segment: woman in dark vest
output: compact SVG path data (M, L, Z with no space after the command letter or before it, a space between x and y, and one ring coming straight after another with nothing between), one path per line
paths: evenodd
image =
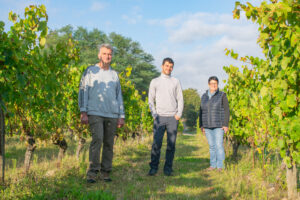
M200 111L199 118L199 124L202 132L205 134L208 141L210 154L210 166L207 170L212 170L216 169L222 171L223 167L223 163L225 158L225 154L223 144L223 135L228 131L229 117L229 107L228 100L226 96L226 93L219 91L218 84L219 82L217 76L213 76L208 79L209 90L202 96L201 101Z

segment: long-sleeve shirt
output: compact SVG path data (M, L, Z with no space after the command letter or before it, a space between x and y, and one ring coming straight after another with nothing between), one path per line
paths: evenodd
M110 66L108 70L101 69L98 65L94 65L87 68L83 74L80 83L78 100L80 112L87 112L88 115L93 115L112 118L125 118L122 94L120 82L117 72L110 68Z
M150 84L148 96L148 101L149 105L152 115L154 118L158 115L163 116L173 116L177 115L177 116L181 117L184 105L182 90L181 85L178 79L175 78L164 74L160 74L162 75L152 80Z

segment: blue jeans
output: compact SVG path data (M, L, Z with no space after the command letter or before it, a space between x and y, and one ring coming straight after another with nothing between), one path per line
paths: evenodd
M166 172L172 172L173 161L175 152L175 146L177 134L178 122L175 118L174 116L166 117L162 116L158 116L154 121L154 125L153 130L154 133L153 138L153 143L151 153L151 161L149 164L151 168L157 170L158 168L159 163L162 144L165 131L167 130L167 142L166 157L165 161L164 170Z
M205 134L208 141L210 154L210 166L214 168L223 168L223 163L225 158L225 154L223 144L223 140L224 130L221 128L212 128L214 129L205 128Z

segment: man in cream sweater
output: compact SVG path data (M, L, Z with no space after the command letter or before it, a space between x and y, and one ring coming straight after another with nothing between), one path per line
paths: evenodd
M164 174L171 177L173 169L172 168L175 151L175 146L179 119L180 119L182 114L184 102L183 101L183 96L181 86L179 80L171 76L171 72L173 71L174 61L170 58L165 58L161 66L162 70L161 76L156 78L151 81L149 89L149 105L152 115L154 119L153 136L153 143L151 153L150 171L149 171L148 175L153 176L157 173L160 157L161 148L164 134L167 129L167 146L165 163L164 168Z

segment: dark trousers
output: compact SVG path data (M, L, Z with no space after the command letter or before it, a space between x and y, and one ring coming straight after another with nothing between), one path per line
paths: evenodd
M153 169L157 170L158 168L160 158L161 148L165 131L166 129L167 131L167 141L166 158L165 160L164 171L172 172L172 167L175 151L175 145L176 141L178 124L178 120L176 120L174 116L169 117L159 116L154 120L154 125L153 129L154 133L153 138L153 143L151 153L151 158L150 167Z
M117 126L117 119L90 115L88 118L90 130L92 135L92 139L89 150L89 168L87 174L88 177L95 177L100 170L106 172L110 172L112 168L113 150L114 138ZM102 156L102 160L100 165L100 151L103 143Z

